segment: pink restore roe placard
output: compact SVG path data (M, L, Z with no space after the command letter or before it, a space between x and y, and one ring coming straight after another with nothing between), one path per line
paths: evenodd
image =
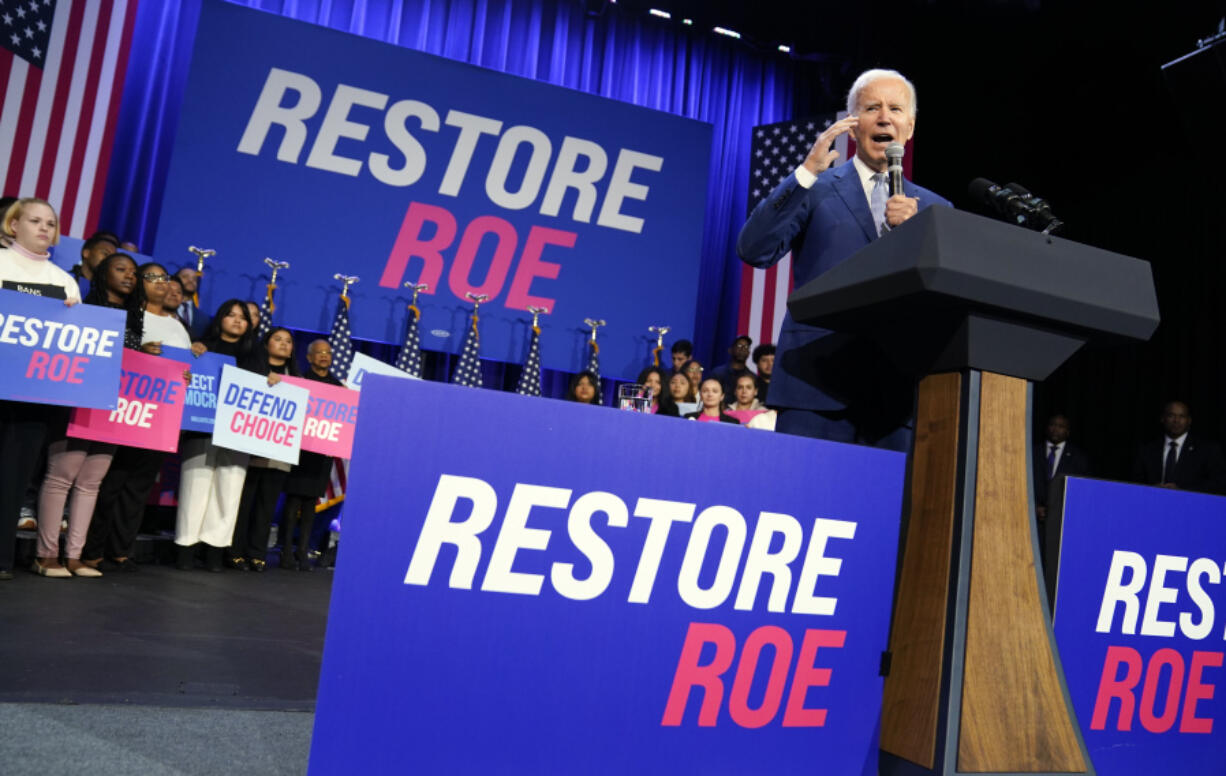
M89 440L169 452L177 451L180 426L185 398L184 363L127 349L123 353L117 406L115 410L73 408L67 431L67 436Z
M283 377L287 383L310 390L310 397L302 435L301 450L347 459L351 457L360 393L356 391L318 381L301 378Z

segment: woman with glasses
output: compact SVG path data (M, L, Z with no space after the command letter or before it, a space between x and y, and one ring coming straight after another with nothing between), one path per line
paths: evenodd
M119 446L100 488L96 506L82 554L82 563L96 570L107 561L106 569L129 572L139 570L131 557L149 494L156 482L167 453L161 451ZM160 264L150 262L137 267L137 282L132 293L131 306L138 313L141 327L140 348L145 353L160 355L162 344L189 349L191 343L184 329L163 307L168 286L168 274Z

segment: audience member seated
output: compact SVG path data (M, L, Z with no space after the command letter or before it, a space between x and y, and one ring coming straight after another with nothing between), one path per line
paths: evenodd
M673 343L670 350L672 362L672 368L671 373L674 374L679 371L684 364L692 358L693 346L689 340L682 339Z
M768 403L767 396L774 364L776 349L774 344L763 344L753 349L752 357L757 369L758 398L764 405Z
M696 396L700 388L703 378L704 369L701 363L696 360L691 359L683 364L680 370L686 375L694 389Z
M1183 401L1171 401L1164 405L1160 420L1164 432L1163 439L1142 445L1138 450L1134 464L1134 479L1142 484L1219 494L1226 493L1226 460L1218 443L1190 434L1192 419L1189 406Z
M316 504L325 493L331 476L332 457L304 450L299 457L299 463L290 471L284 486L285 499L282 510L279 534L280 544L280 567L287 570L312 571L309 554ZM308 369L304 378L340 387L341 382L330 374L332 351L328 340L318 339L311 343L307 352ZM299 530L295 544L295 528Z
M227 565L234 569L261 572L266 571L266 555L275 509L291 465L277 460L252 456L249 461L243 486ZM294 356L294 345L291 332L279 326L269 331L249 368L253 371L267 376L270 386L279 383L282 375L300 376Z
M755 375L747 373L739 376L736 381L734 392L735 403L725 412L742 424L747 424L756 416L765 412L766 408L757 400L757 385Z
M745 335L739 335L728 349L731 361L712 370L709 375L720 380L726 396L730 396L734 394L737 379L743 375L753 375L746 365L750 355L752 344L752 339Z
M705 422L718 422L738 424L737 419L724 412L724 396L722 386L717 378L709 377L701 382L699 392L700 410L687 414L685 418Z
M208 433L184 432L180 444L182 463L176 524L177 568L189 571L193 566L196 544L204 544L206 569L221 572L224 551L232 541L249 458L248 454L214 446ZM247 368L253 362L254 331L246 305L242 300L230 299L222 303L202 339L190 345L196 356L206 351L233 356L240 367Z
M569 401L599 405L598 377L591 372L585 370L572 377L566 395L566 400Z
M252 326L252 331L258 333L261 319L261 311L258 303L249 300L245 303L247 307Z
M86 295L93 280L97 268L103 259L119 250L119 241L117 237L109 232L100 231L95 233L83 243L80 254L81 258L80 262L72 267L70 272L78 282L82 297Z
M81 560L101 485L116 451L116 445L67 437L61 430L58 438L49 445L46 471L38 498L38 534L37 557L31 570L45 577L68 578L72 576L99 577L102 573ZM129 320L125 334L125 346L136 349L139 345L139 326L133 331L133 321L138 320L139 311L130 304L137 281L137 266L132 258L123 253L112 253L92 269L94 279L84 303L129 310ZM65 551L66 567L60 563L61 518L70 499Z
M640 373L636 382L651 391L652 400L651 413L667 416L679 417L679 412L677 406L670 393L664 390L665 378L665 372L661 367L649 366Z
M27 486L37 469L41 450L49 433L55 433L67 423L67 409L57 406L0 400L0 580L11 580L15 559L15 535ZM63 300L70 305L80 301L78 285L72 276L50 261L50 247L59 241L58 218L53 208L40 198L24 198L12 202L2 216L2 232L12 240L7 247L0 248L0 287Z

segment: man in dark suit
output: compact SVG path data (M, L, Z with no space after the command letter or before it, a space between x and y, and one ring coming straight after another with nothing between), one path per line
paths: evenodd
M1226 493L1226 460L1218 443L1189 434L1192 420L1188 405L1181 401L1171 401L1164 405L1160 420L1164 433L1162 440L1144 444L1139 448L1134 464L1134 479L1143 484L1217 494Z
M794 283L797 288L840 263L883 233L915 215L919 209L935 204L950 205L946 199L904 180L903 192L888 197L886 147L893 143L906 143L914 133L916 109L915 88L897 71L869 70L858 77L848 93L849 116L834 123L820 134L803 164L756 207L738 237L737 252L745 263L767 268L791 251ZM849 442L864 442L904 450L910 439L904 427L912 406L912 385L892 368L882 353L867 342L794 321L789 311L782 324L770 393L771 405L779 409L777 431ZM830 168L838 153L830 148L837 137L850 132L856 143L856 156L845 164Z
M1059 476L1089 476L1091 469L1088 457L1080 447L1069 441L1070 424L1066 416L1057 414L1050 417L1045 428L1045 440L1035 443L1033 467L1036 514L1041 523L1045 518L1052 484Z

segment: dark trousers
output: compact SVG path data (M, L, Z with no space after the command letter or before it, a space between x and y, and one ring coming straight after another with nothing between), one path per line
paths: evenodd
M13 402L0 402L0 438L0 570L12 570L15 557L16 529L27 487L39 461L39 455L47 435L48 425L46 419L41 416L23 419L21 408L31 406Z
M317 499L287 494L283 508L280 526L280 542L283 559L294 545L293 537L296 525L299 532L297 546L299 559L306 559L310 545L315 513L315 504Z
M100 487L97 503L82 555L83 559L91 560L103 557L124 558L131 556L149 495L156 482L166 455L164 452L121 446L117 450L111 466Z
M249 466L245 477L230 555L250 559L265 559L273 516L288 472L260 466Z

